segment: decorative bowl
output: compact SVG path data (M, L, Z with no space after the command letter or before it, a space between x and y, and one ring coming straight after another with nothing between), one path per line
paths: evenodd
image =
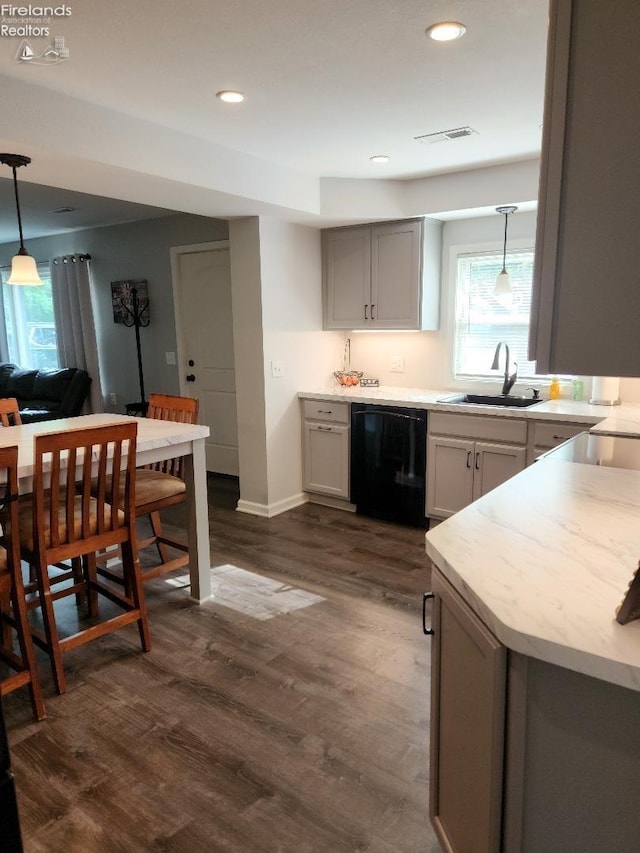
M352 370L350 371L334 371L334 376L339 385L344 386L358 386L360 379L363 375L363 371L358 371Z

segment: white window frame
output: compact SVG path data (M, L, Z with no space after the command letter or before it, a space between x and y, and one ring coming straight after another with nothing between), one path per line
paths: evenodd
M447 384L451 389L484 392L500 392L504 378L504 371L495 371L495 378L477 376L459 377L455 375L455 341L456 329L455 304L456 297L458 260L459 255L503 252L503 241L491 241L462 244L452 244L444 260L445 266L443 280L446 284L443 300L443 322L446 330L447 342ZM529 386L541 389L548 388L549 376L537 374L535 376L517 380L519 384L525 383ZM508 250L525 250L534 248L532 238L517 238L508 240ZM509 371L513 370L512 364Z
M11 298L9 308L12 323L15 327L19 326L23 328L27 326L23 311L22 300ZM20 367L26 367L30 369L37 369L30 367L30 354L22 335L17 342L19 355L16 361ZM15 286L7 284L7 278L10 276L11 267L2 267L2 287L13 288L14 295L22 292L25 286ZM50 266L48 262L37 262L38 271L41 276L45 274L50 280ZM6 328L6 315L5 317L5 329L3 332L7 347L7 357L10 358L8 351L8 342ZM7 314L7 308L5 307L4 313ZM56 352L56 361L58 361L58 356Z

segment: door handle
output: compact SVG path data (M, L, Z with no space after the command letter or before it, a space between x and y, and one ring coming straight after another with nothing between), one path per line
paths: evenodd
M434 635L434 630L430 626L428 629L426 622L426 617L427 601L433 599L434 599L434 593L430 592L431 593L423 593L423 613L422 617L423 625L423 631L425 635Z
M193 374L190 374L186 375L186 381L189 382L194 382L196 378L197 377Z

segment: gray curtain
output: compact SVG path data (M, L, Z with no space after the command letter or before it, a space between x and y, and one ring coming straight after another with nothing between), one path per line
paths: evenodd
M86 255L70 255L52 259L50 264L53 302L56 325L59 361L61 367L76 367L85 369L92 379L89 404L90 412L97 413L103 411L103 396L93 310L91 280L90 257Z

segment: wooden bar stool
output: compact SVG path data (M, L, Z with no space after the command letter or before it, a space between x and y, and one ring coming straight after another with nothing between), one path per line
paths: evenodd
M138 542L139 551L155 545L159 551L160 562L150 567L142 567L142 576L144 581L169 573L189 564L188 544L183 540L173 537L163 530L160 511L184 502L186 498L183 458L179 457L147 465L136 470L135 501L135 513L137 518L149 516L153 535ZM199 401L195 398L151 393L149 397L148 418L193 424L198 422ZM98 570L101 575L115 581L122 582L122 577L116 572L101 565ZM171 557L169 547L183 552L180 556Z
M49 653L57 692L65 692L66 684L62 658L65 653L93 640L133 623L137 623L143 650L149 651L151 642L137 549L134 501L137 422L38 435L34 439L34 466L33 495L19 501L19 530L22 557L35 567L38 587L38 597L28 601L28 607L41 607L44 632L32 630L34 642ZM60 638L53 603L67 595L85 593L90 616L98 618L98 594L119 606L123 612L79 630L70 637ZM114 546L120 546L125 582L125 593L98 580L96 569L96 552ZM64 560L82 558L83 578L65 587L52 589L48 568ZM122 476L111 476L123 470Z
M16 671L0 682L0 695L5 695L23 686L28 686L34 715L40 721L46 716L41 690L34 649L29 624L20 561L18 530L18 481L17 476L18 446L0 448L0 475L4 483L0 488L3 493L2 505L3 545L0 549L0 620L2 624L2 644L0 648L0 658ZM14 649L13 634L15 630L18 650Z
M19 407L16 398L0 398L0 425L4 427L22 424Z

